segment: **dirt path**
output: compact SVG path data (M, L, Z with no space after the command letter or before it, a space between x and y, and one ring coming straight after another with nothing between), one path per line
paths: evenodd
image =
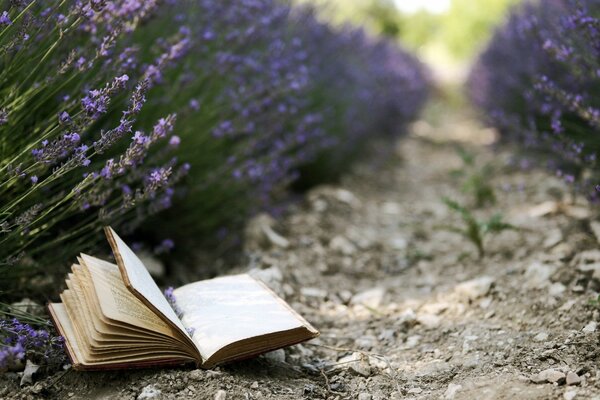
M512 167L507 152L492 152L477 144L466 145L481 164L491 162L495 169L491 180L499 202L475 213L490 215L498 211L521 231L506 231L488 241L488 257L478 261L473 245L460 236L443 228L460 222L442 201L444 195L464 202L467 198L460 190L460 179L450 177L451 171L463 165L453 146L439 140L448 136L462 140L486 137L472 121L462 116L441 119L433 127L423 122L416 124L410 137L400 143L395 157L383 166L360 165L337 186L315 188L304 203L294 208L274 229L291 242L289 248L272 247L253 251L246 269L251 268L323 333L318 340L212 371L186 369L152 370L115 373L60 373L19 391L14 380L0 381L0 398L27 398L136 399L363 399L600 399L600 381L598 335L594 330L600 313L590 303L600 289L600 252L589 222L591 211L583 205L564 206L556 200L568 200L569 190L560 180L540 171Z

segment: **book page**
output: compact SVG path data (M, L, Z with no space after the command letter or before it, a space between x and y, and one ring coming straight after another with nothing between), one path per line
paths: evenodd
M133 290L141 299L148 306L152 307L154 311L158 313L179 330L183 337L189 340L189 336L184 326L150 275L143 263L116 233L108 226L105 231L113 251L126 286Z
M143 328L166 335L173 336L173 329L161 319L128 290L122 280L118 267L115 265L82 253L81 257L84 266L90 274L91 282L97 295L89 301L97 300L103 315L109 319Z
M186 327L194 330L192 337L198 348L204 360L210 358L215 352L228 345L241 340L276 332L289 330L310 325L294 312L285 304L283 300L277 297L261 283L247 274L223 277L193 283L180 287L173 292L178 306L183 312L182 322Z

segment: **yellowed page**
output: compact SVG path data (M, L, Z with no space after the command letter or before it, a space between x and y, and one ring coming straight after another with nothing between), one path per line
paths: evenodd
M194 330L192 337L205 361L221 348L238 341L275 332L284 331L307 326L312 329L309 324L296 314L280 299L249 275L245 274L218 278L197 282L180 287L173 292L179 307L183 313L182 321L186 328L190 328Z
M105 230L121 272L122 277L126 285L136 292L144 301L148 306L152 306L154 310L171 323L173 327L179 330L183 338L186 338L189 342L189 336L184 326L150 275L143 263L116 233L109 226Z
M143 328L166 335L172 336L174 333L172 328L152 311L128 290L122 280L118 266L84 254L81 257L85 266L90 273L101 311L104 316L112 320Z

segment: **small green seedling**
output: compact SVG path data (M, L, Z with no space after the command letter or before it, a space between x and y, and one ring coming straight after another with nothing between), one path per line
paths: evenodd
M480 208L486 205L491 205L496 203L496 198L494 190L490 183L493 172L493 168L491 164L486 164L479 168L476 163L476 156L461 147L457 147L457 153L463 162L463 167L459 169L452 171L451 175L456 178L464 178L464 182L462 188L463 192L472 194L473 198L473 207Z
M499 213L495 214L487 220L483 221L478 220L472 213L472 212L455 201L448 198L443 198L444 203L452 210L459 213L464 223L464 227L457 227L451 226L446 228L451 231L461 235L473 243L477 249L479 260L485 256L485 249L484 245L486 236L499 233L506 230L518 230L518 228L512 225L502 221L503 216Z

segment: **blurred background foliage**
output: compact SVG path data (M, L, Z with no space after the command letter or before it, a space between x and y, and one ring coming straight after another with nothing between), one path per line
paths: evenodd
M430 64L440 64L445 67L452 65L457 67L468 65L475 55L481 51L493 33L494 27L502 23L510 6L520 1L517 0L351 0L295 0L299 3L317 4L322 18L336 25L347 23L360 24L373 34L380 34L397 39L411 49L417 51L422 58Z

